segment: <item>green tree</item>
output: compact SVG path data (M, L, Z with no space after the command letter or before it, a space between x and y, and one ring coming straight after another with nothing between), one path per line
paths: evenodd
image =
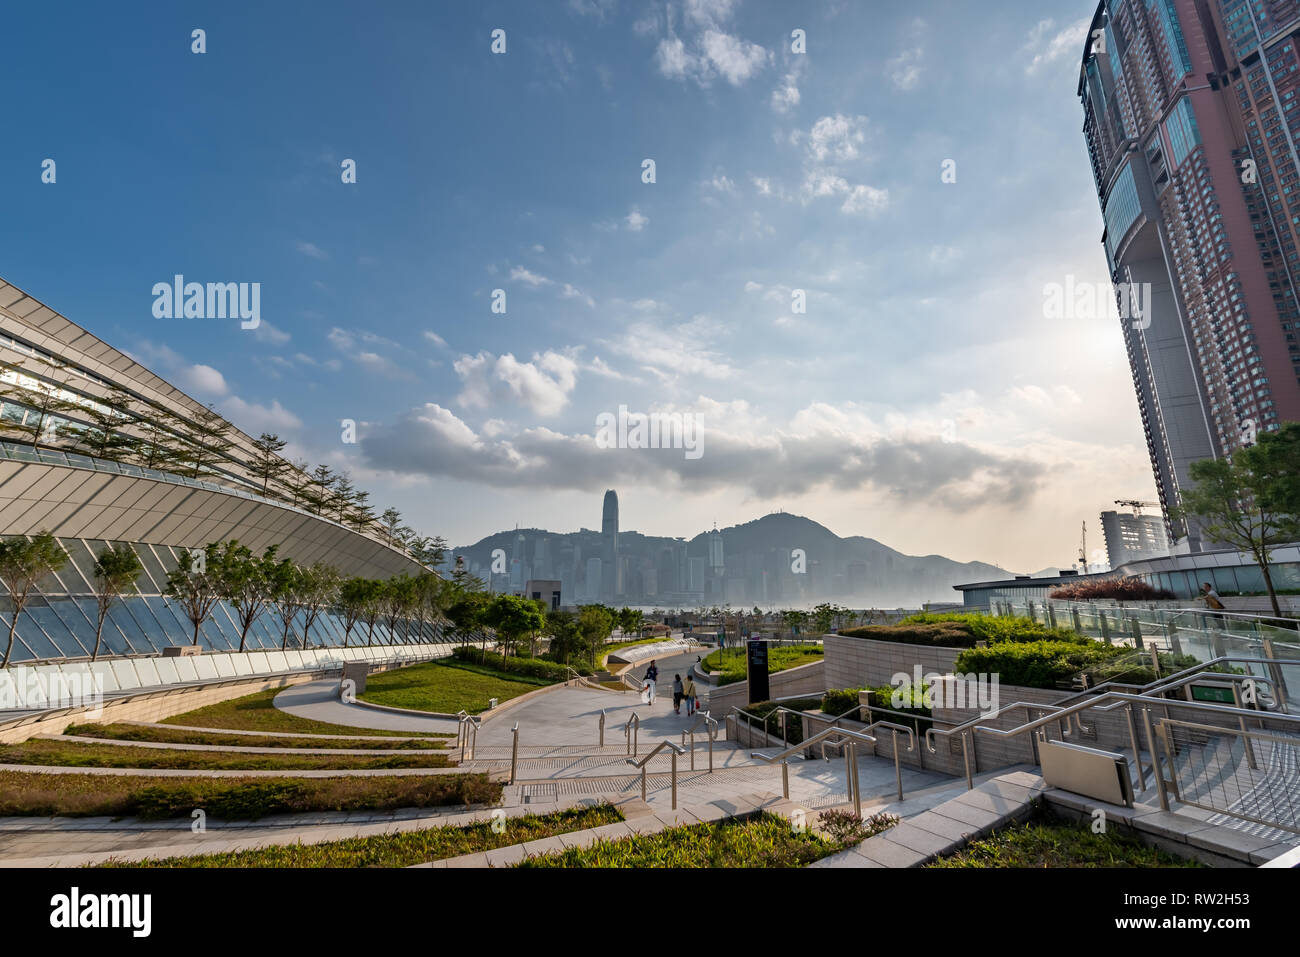
M282 628L282 650L288 649L294 620L305 607L304 570L291 559L286 558L276 563L270 574L272 585L271 599Z
M192 418L181 421L185 446L180 456L184 469L183 474L196 478L213 468L217 462L225 458L234 444L229 437L234 427L210 406L191 413Z
M193 644L199 644L200 627L223 596L219 577L213 570L220 560L218 543L210 543L202 549L182 549L178 567L167 574L166 595L175 599L193 625Z
M510 653L525 636L533 635L545 626L545 615L539 602L503 593L494 597L484 610L483 623L494 629L504 647L503 664L507 664Z
M55 382L32 375L19 366L0 362L0 397L25 408L21 418L16 420L8 416L0 417L0 427L23 438L35 448L52 444L58 433L60 424L68 414L83 408L69 397L72 393L67 388L66 376ZM66 367L54 362L52 367L57 374Z
M301 569L298 583L303 613L303 648L309 648L311 629L325 609L331 607L336 601L340 586L341 576L336 568L324 562L316 562Z
M32 590L40 580L62 568L67 563L67 555L53 535L46 530L30 539L23 537L0 541L0 580L6 588L11 604L7 645L0 668L9 666L16 630L16 622L31 597Z
M578 629L582 638L584 651L589 655L591 667L595 668L598 655L612 631L614 624L614 619L609 609L599 605L587 605L579 607L578 618Z
M291 467L280 455L288 443L277 435L264 432L253 442L255 451L252 459L245 464L254 477L260 480L262 494L267 494L272 483L278 483Z
M549 655L553 660L567 664L575 657L583 656L586 646L575 615L571 612L563 611L554 611L547 614L543 632L549 639Z
M245 651L247 635L252 626L276 597L277 580L276 573L279 564L276 559L277 546L269 546L260 558L254 556L251 550L236 540L231 540L222 544L218 552L216 561L210 570L215 574L222 597L231 603L241 633L239 651Z
M1282 617L1271 573L1271 548L1294 539L1297 532L1297 504L1292 496L1295 483L1294 473L1285 470L1295 467L1296 436L1292 428L1270 441L1268 432L1258 445L1237 451L1232 457L1193 462L1189 470L1195 485L1180 490L1181 506L1170 510L1171 517L1182 522L1199 517L1206 538L1251 554L1261 571L1274 614Z
M345 634L344 647L346 647L352 630L358 622L364 619L367 608L373 604L373 595L379 583L371 579L353 577L342 582L338 591L337 606L345 624Z
M94 567L93 588L97 606L96 637L91 659L96 661L100 647L104 623L114 601L134 588L137 579L143 568L136 554L128 544L116 549L110 544L97 557Z
M70 422L59 430L59 434L71 440L78 451L97 458L118 461L133 455L140 441L122 430L136 421L131 409L135 402L134 396L117 387L112 387L106 397L80 407L74 412L80 419L89 419L89 424Z

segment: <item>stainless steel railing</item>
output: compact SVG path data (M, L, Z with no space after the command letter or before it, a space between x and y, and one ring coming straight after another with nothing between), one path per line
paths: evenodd
M481 719L477 716L471 715L463 709L457 713L458 727L458 738L457 745L461 750L460 761L465 761L468 757L472 759L476 745L477 732L481 724Z
M773 755L766 755L759 751L752 751L750 756L769 764L780 761L782 766L783 794L786 799L790 798L788 765L789 757L806 751L810 746L822 743L824 756L825 745L832 738L845 740L846 780L849 800L853 802L857 813L861 815L861 796L858 778L857 755L857 742L869 743L874 747L878 740L877 736L869 733L876 728L887 728L894 734L892 739L898 797L900 801L904 799L900 758L897 736L900 731L908 736L908 753L916 750L917 738L912 728L890 722L878 721L859 731L834 727L828 728L796 745L787 748Z
M627 746L626 753L630 754L635 757L638 750L638 739L640 720L638 715L634 710L624 727L625 739Z
M678 786L677 781L677 759L679 754L685 753L685 749L665 739L638 762L635 758L626 758L627 763L639 768L641 772L641 795L643 802L646 798L647 790L647 775L646 766L653 757L665 748L671 749L671 807L676 811Z
M697 713L697 721L688 729L682 731L682 745L686 746L689 735L689 749L691 757L691 770L695 770L695 735L702 722L707 733L709 761L709 773L713 773L713 746L716 738L719 722L711 716L709 711Z

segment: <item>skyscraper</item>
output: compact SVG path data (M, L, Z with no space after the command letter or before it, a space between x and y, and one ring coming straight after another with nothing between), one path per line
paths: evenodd
M1123 331L1161 504L1166 516L1190 481L1191 462L1226 455L1287 420L1300 420L1300 321L1294 280L1300 265L1299 110L1292 110L1300 83L1294 33L1300 26L1300 11L1293 0L1102 0L1085 41L1078 92L1084 109L1084 132L1103 214L1105 255L1120 299L1136 288L1146 304L1141 316L1123 319ZM1174 521L1172 531L1190 549L1201 548L1198 529Z
M621 591L619 579L618 544L619 517L618 512L618 500L616 490L606 490L603 502L602 517L602 552L600 594L603 599L612 599Z

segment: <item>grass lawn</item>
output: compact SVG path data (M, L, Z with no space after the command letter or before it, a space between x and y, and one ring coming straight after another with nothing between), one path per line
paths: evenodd
M1126 836L1092 834L1089 822L1065 823L1046 817L997 831L984 839L973 842L960 851L925 866L937 868L1193 868L1205 866L1196 861L1180 858Z
M811 829L796 833L790 822L778 816L764 813L747 820L731 820L672 828L653 834L614 840L600 840L584 848L571 848L559 853L526 859L517 867L702 868L757 868L802 867L842 849L844 845L815 835Z
M308 770L434 768L449 767L451 762L444 754L414 751L407 754L369 756L345 755L260 754L225 752L211 752L33 739L17 744L0 745L0 764L66 766L71 767L224 770Z
M164 719L160 723L222 729L265 731L289 734L326 734L360 736L392 736L392 731L350 727L298 717L274 707L273 699L282 689L270 689L253 694L217 703ZM404 736L447 738L454 735L438 733L429 734L408 732Z
M171 728L114 723L69 725L63 732L68 735L122 740L164 743L282 748L342 749L363 750L420 750L444 748L448 742L439 738L426 738L414 740L352 739L342 738L336 739L287 735L281 736L246 735L212 731L192 731L181 728Z
M623 815L609 804L589 808L578 808L541 816L530 815L505 819L504 833L494 833L490 820L460 827L448 826L307 845L294 844L225 853L133 862L109 861L100 867L200 868L408 867L415 864L475 853L623 821Z
M211 819L244 820L280 813L377 810L475 804L493 804L500 800L502 786L481 773L409 777L377 776L349 778L178 778L0 771L0 816L138 816L144 818L189 818L193 809L203 809Z
M487 667L461 662L435 661L393 670L370 677L361 699L372 703L414 710L447 713L455 713L463 709L474 715L488 709L489 698L496 698L501 702L554 683L548 680L503 672Z
M721 672L718 680L720 686L747 680L747 650L743 647L714 651L704 659L703 666L706 671ZM770 674L822 660L824 653L821 645L794 645L782 647L769 646L768 654Z

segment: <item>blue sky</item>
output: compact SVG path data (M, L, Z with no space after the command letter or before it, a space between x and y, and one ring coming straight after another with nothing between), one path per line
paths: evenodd
M1076 554L1079 528L1118 498L1151 498L1153 487L1117 320L1044 318L1044 284L1105 280L1101 222L1081 134L1075 75L1090 5L1058 2L777 3L760 0L328 3L31 4L6 12L9 81L0 90L7 146L0 154L0 275L138 359L251 432L279 431L295 456L345 469L422 531L465 544L506 526L597 527L602 490L619 488L624 528L683 536L783 508L908 551L990 561L1021 570L1066 562ZM261 328L249 332L228 319L154 319L150 289L179 273L194 281L261 282ZM699 414L705 454L688 461L679 450L597 449L595 416L619 408ZM361 423L358 445L339 441L343 418ZM191 53L193 29L206 30L207 53ZM492 290L506 290L506 314L491 313ZM340 182L343 160L356 160L357 183ZM56 183L41 183L43 159L57 161ZM505 29L506 53L490 52L492 30ZM793 29L806 32L806 54L791 52ZM791 312L794 289L806 291L807 313ZM656 182L641 182L645 158L655 160ZM947 159L956 161L956 183L941 182Z

